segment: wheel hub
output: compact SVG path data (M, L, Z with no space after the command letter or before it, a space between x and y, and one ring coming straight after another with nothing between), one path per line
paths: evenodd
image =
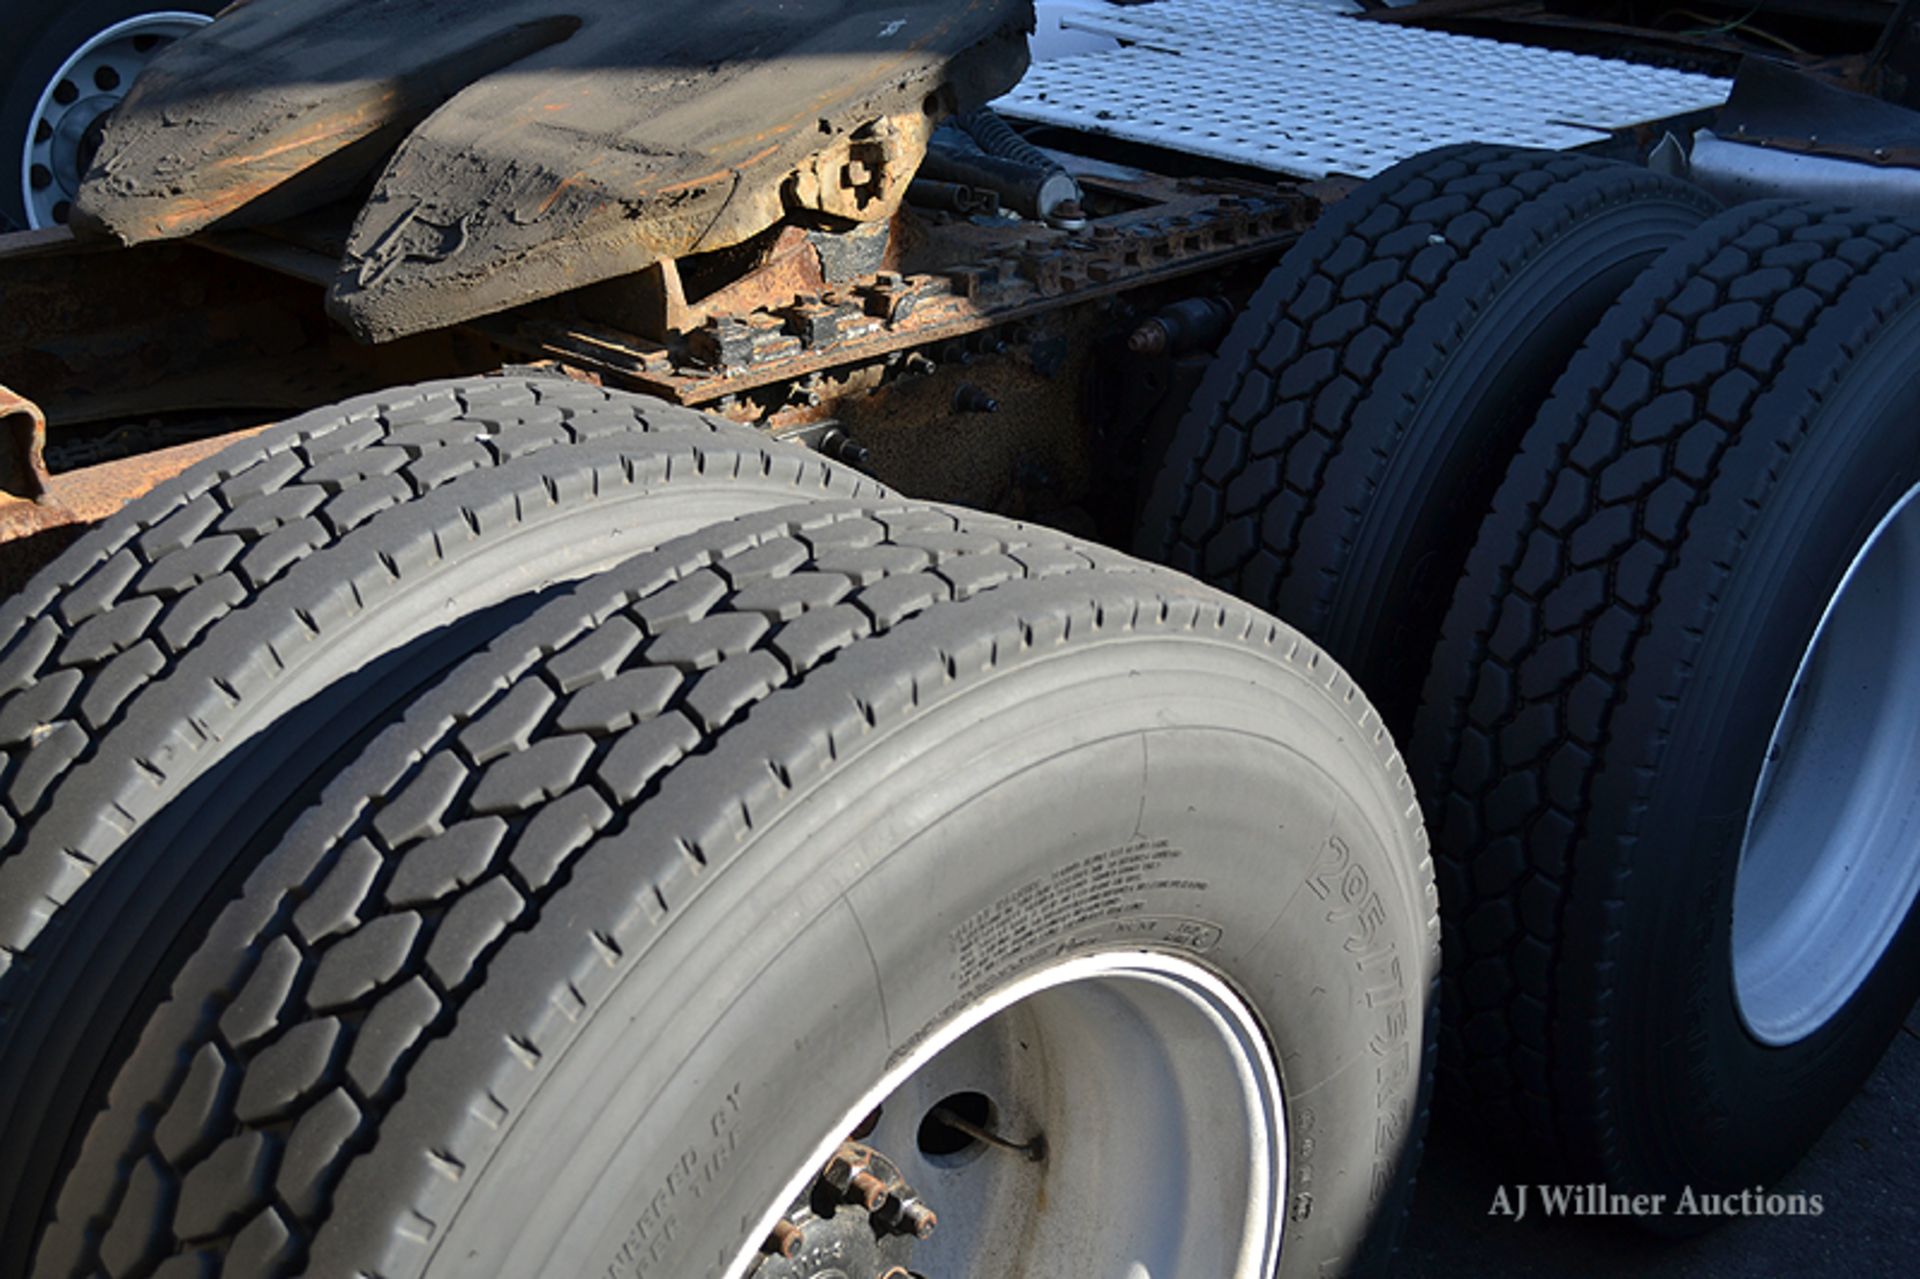
M751 1273L754 1279L908 1279L914 1244L931 1236L938 1221L933 1211L921 1201L893 1162L869 1147L849 1141L842 1144L788 1215L777 1222L762 1248L762 1258Z
M109 113L125 98L138 74L168 45L213 20L204 14L182 11L159 11L130 18L99 31L82 43L46 84L29 119L21 163L22 198L29 225L34 228L66 224L82 178L97 147L100 127Z
M1920 859L1914 852L1920 825L1915 779L1920 773L1920 503L1920 487L1906 493L1869 537L1825 609L1779 716L1753 798L1735 885L1732 930L1734 988L1741 1017L1754 1038L1775 1048L1798 1042L1827 1025L1872 974L1920 894Z
M1278 1262L1286 1181L1285 1122L1277 1066L1259 1019L1236 992L1192 959L1144 951L1114 951L1061 960L968 1005L928 1032L837 1118L822 1116L817 1156L792 1176L725 1273L725 1279L903 1279L923 1275L991 1274L1016 1279L1092 1274L1161 1279L1267 1279Z

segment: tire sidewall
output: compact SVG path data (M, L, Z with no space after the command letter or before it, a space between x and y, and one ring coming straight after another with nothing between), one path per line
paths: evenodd
M1620 973L1596 1011L1621 1029L1610 1058L1620 1175L1651 1191L1738 1192L1783 1174L1863 1083L1920 992L1920 908L1912 909L1874 971L1829 1023L1794 1045L1767 1047L1747 1032L1734 996L1731 946L1734 887L1749 809L1776 721L1828 602L1871 532L1920 477L1920 452L1911 441L1911 412L1920 399L1920 373L1904 355L1920 348L1920 308L1912 308L1884 329L1819 412L1775 478L1779 445L1757 428L1730 453L1719 485L1700 513L1707 536L1690 535L1688 558L1663 591L1669 599L1697 601L1695 610L1669 613L1667 644L1642 651L1686 652L1689 628L1702 632L1681 700L1663 709L1667 691L1648 685L1624 707L1612 730L1615 740L1652 742L1672 731L1644 788L1633 779L1642 761L1619 759L1595 783L1601 837L1633 848L1630 874L1638 881L1621 912L1590 912L1611 936L1589 927L1574 936L1565 964L1616 963ZM1764 504L1752 527L1742 532L1742 510L1750 501ZM1769 421L1764 398L1750 420Z
M1266 1018L1288 1094L1289 1185L1283 1275L1314 1275L1361 1252L1381 1220L1398 1220L1421 1080L1422 1025L1434 960L1428 899L1387 773L1355 743L1351 719L1305 679L1274 699L1271 662L1223 645L1137 639L1032 664L995 678L873 743L760 834L683 905L538 1083L439 1242L429 1273L532 1272L718 1276L753 1222L865 1090L959 1005L1063 958L1105 946L1168 951L1195 958L1245 994ZM1153 864L1123 903L1107 899L1029 923L1024 942L984 967L955 951L954 929L1101 859L1142 856ZM488 1017L462 1015L462 1028L421 1060L402 1106L383 1128L408 1141L409 1125L460 1096L434 1059L452 1064L488 1041ZM376 1152L350 1171L342 1202L392 1184ZM566 893L604 901L607 885L585 870ZM872 646L925 644L904 629ZM491 969L513 973L510 950Z

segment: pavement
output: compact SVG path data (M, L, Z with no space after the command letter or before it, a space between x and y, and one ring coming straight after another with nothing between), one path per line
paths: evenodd
M1820 1217L1745 1218L1697 1238L1675 1241L1655 1238L1624 1222L1542 1217L1536 1211L1520 1222L1488 1214L1503 1173L1472 1140L1472 1134L1436 1124L1395 1274L1397 1279L1663 1279L1877 1279L1920 1275L1920 1007L1915 1008L1874 1075L1799 1167L1774 1190L1822 1196Z

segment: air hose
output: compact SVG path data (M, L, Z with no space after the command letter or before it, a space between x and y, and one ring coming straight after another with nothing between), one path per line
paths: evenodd
M1082 194L1078 184L1065 168L1023 138L989 108L981 108L951 120L936 131L921 171L921 177L996 193L1004 206L1026 217L1066 224L1083 219L1079 206Z

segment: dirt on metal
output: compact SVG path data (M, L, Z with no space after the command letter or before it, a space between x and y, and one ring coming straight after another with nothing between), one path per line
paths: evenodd
M355 223L329 297L332 313L360 338L379 341L436 328L750 239L792 214L844 225L887 219L900 204L937 118L998 96L1025 72L1032 0L824 0L715 4L707 0L582 0L564 8L532 0L477 6L462 0L253 0L162 53L108 124L95 167L75 203L76 227L134 243L281 219L338 199L379 175Z

